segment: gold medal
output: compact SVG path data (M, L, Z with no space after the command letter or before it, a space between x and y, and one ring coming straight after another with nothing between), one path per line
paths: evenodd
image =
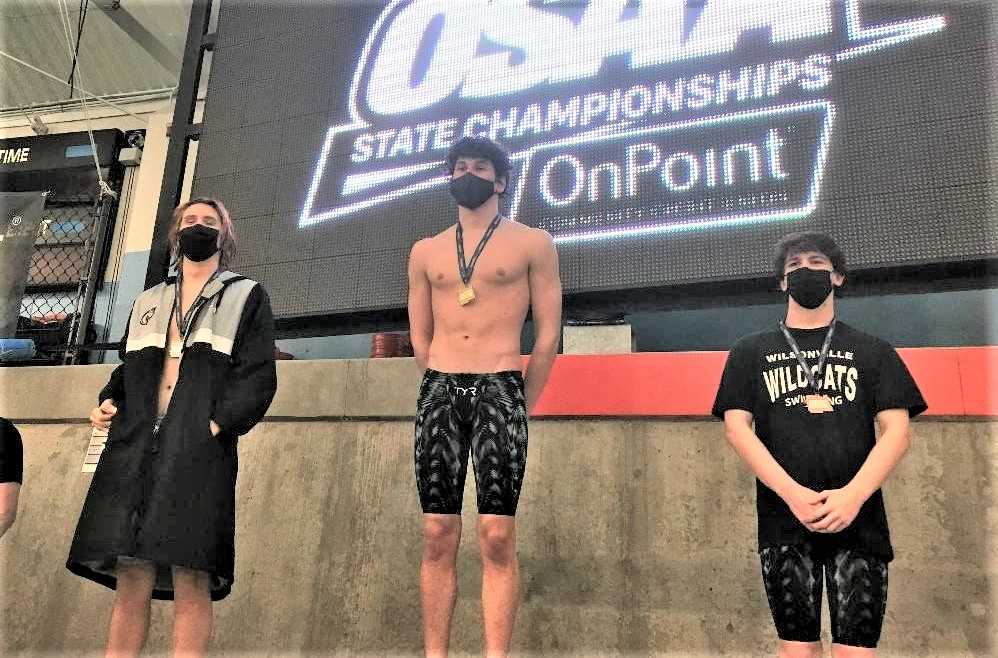
M459 304L463 306L468 304L475 300L476 296L474 291L470 284L464 287L460 292L458 296Z
M458 299L460 305L465 306L476 299L475 293L470 283L476 263L486 244L502 220L502 216L497 213L481 238L469 264L465 262L463 239L463 229L459 220L455 231L459 273L464 286L459 292Z
M807 395L805 398L805 402L810 413L817 414L829 412L833 412L834 410L831 400L827 395Z
M810 389L816 393L805 395L804 400L809 413L814 414L833 412L834 408L831 398L827 395L819 394L821 377L825 370L825 365L829 352L836 325L834 317L829 326L821 348L819 360L816 368L812 369L806 360L797 342L782 320L779 322L779 326L801 369L806 375ZM814 372L819 374L815 377Z

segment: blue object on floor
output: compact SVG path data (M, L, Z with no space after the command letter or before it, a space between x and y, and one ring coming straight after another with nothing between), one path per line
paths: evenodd
M7 362L28 360L34 357L36 353L34 340L28 339L0 338L0 362Z

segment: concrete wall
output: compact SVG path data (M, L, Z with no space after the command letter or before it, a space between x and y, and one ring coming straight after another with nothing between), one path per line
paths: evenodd
M774 654L775 640L755 557L753 480L725 444L716 421L663 419L553 419L532 423L527 476L518 519L523 601L513 643L517 655L769 656ZM411 418L418 375L409 360L279 363L280 391L267 420L242 440L238 491L236 580L232 596L217 605L214 653L366 656L419 655L420 640L417 579L420 554L420 513L413 480ZM966 420L916 422L914 447L885 488L898 559L892 565L889 603L881 656L992 656L998 646L995 605L998 600L998 495L997 422ZM113 593L65 571L63 563L91 476L80 471L90 431L81 419L110 369L93 367L0 370L0 414L17 420L25 439L26 465L20 519L0 543L0 655L85 655L101 652ZM468 479L453 644L455 655L481 655L481 632L473 480ZM155 603L149 652L168 651L172 614L169 603Z

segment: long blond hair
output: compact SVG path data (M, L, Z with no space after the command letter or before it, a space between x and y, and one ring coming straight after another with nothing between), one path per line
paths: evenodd
M178 245L178 235L180 228L180 223L184 213L189 207L198 204L208 205L214 209L220 218L221 224L219 228L220 234L220 258L219 267L224 270L231 264L236 255L236 237L232 220L228 211L222 202L218 199L206 197L192 199L179 205L172 213L171 224L168 237L171 253L171 264L175 266L179 263L180 257Z

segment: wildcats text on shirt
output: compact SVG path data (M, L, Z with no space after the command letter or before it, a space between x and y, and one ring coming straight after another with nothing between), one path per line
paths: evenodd
M783 403L788 407L805 403L804 398L808 393L808 380L803 368L797 363L793 353L780 352L765 355L767 363L792 362L786 365L781 365L761 372L771 402L776 403L779 399L784 398ZM859 372L856 366L838 363L827 363L822 374L816 365L811 367L823 394L829 395L833 405L840 405L845 401L854 402L856 397ZM854 361L853 352L838 350L830 350L828 359ZM821 353L816 350L806 350L803 355L810 360L817 360ZM793 393L798 393L789 397L785 397Z

